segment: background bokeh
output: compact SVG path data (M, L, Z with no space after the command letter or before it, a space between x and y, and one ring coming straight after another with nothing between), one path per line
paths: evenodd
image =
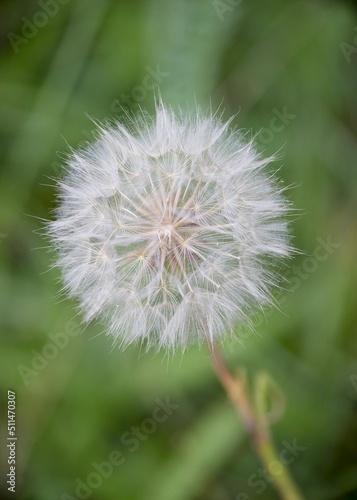
M81 326L72 302L60 296L59 272L49 269L52 256L39 232L55 205L54 177L60 176L63 154L91 139L93 124L89 117L102 121L124 118L125 113L142 107L152 112L158 85L165 103L190 109L196 102L204 108L221 109L225 118L235 114L234 124L256 137L258 148L265 154L280 153L276 165L285 184L291 186L288 195L299 214L293 225L294 244L305 253L295 257L285 273L291 284L277 297L281 310L268 310L254 319L256 333L237 329L238 341L228 340L223 349L231 368L247 365L250 381L261 371L268 371L285 393L287 410L272 430L278 451L297 444L290 467L307 500L357 499L357 331L356 200L357 116L356 110L357 56L357 4L348 1L218 0L38 0L8 0L0 3L1 58L0 101L1 182L0 186L1 330L0 346L1 498L14 498L6 486L6 397L8 388L17 393L17 499L30 500L89 498L93 500L226 500L277 499L276 495L213 372L206 349L193 348L184 354L145 353L134 347L123 352L113 350L100 325ZM122 453L122 463L105 467L115 449ZM157 409L169 401L174 406L166 412ZM94 464L104 467L99 477Z

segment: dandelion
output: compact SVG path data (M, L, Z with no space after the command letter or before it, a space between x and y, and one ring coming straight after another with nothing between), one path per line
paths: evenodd
M273 174L266 169L272 158L262 158L255 149L253 143L214 115L175 113L161 103L157 107L155 119L150 120L143 114L125 126L119 123L112 126L100 126L95 142L69 156L65 180L59 181L60 199L55 221L49 223L50 236L58 251L56 264L62 269L65 290L78 299L85 321L99 319L105 322L108 334L122 346L135 342L171 349L205 341L213 342L230 332L239 321L248 321L250 309L255 305L260 307L271 301L271 289L277 282L273 262L290 254L286 218L289 207Z
M243 372L234 376L227 367L215 344L240 321L249 322L249 313L253 306L261 307L272 301L271 289L279 280L273 264L290 254L286 215L290 208L272 172L266 171L273 158L262 158L255 149L253 143L214 115L175 113L160 102L154 119L149 119L143 114L126 127L119 123L112 126L100 126L95 143L69 156L66 177L59 182L60 194L56 220L49 223L50 236L58 252L56 264L62 269L65 290L78 299L85 321L96 319L106 322L108 334L123 347L135 342L171 349L207 341L217 374L242 421L263 464L270 472L276 488L284 500L303 500L284 463L276 452L269 430L271 416L278 411L265 412L265 398L279 393L269 376L261 373L255 384L255 394L251 395ZM280 464L278 472L270 471L272 462Z

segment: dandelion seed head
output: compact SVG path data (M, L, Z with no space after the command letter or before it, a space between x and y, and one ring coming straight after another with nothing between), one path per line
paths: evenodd
M94 143L70 155L65 176L59 183L59 203L55 220L48 224L50 237L57 250L56 265L62 269L65 292L77 298L85 321L99 319L105 323L107 333L123 347L135 341L170 349L204 341L214 341L232 331L239 321L247 321L247 314L253 306L263 306L271 301L271 289L278 281L272 263L290 254L286 217L289 207L274 177L266 168L272 159L264 159L256 151L252 142L213 115L205 116L199 111L192 114L177 114L160 103L152 120L142 116L132 121L129 128L120 123L101 128Z

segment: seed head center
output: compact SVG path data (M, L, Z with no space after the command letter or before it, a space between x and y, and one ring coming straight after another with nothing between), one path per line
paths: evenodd
M163 223L158 227L157 231L157 235L160 242L161 243L165 245L169 245L170 246L172 242L172 238L174 231L175 233L174 226L170 223Z

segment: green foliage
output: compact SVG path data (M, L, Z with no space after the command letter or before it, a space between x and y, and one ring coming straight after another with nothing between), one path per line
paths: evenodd
M17 1L2 2L1 28L0 137L2 149L0 235L1 345L0 418L4 421L7 389L16 390L18 407L17 498L43 500L75 496L77 477L86 483L96 463L108 462L113 449L121 451L125 460L91 489L90 499L250 500L260 496L251 475L259 475L260 465L211 368L206 350L195 348L168 358L162 353L145 353L134 347L122 352L112 349L99 324L82 327L71 302L59 296L58 272L48 271L52 257L38 232L56 204L52 178L60 175L62 156L91 137L92 123L88 116L101 120L124 119L125 112L154 107L153 77L166 101L174 106L211 105L214 110L221 104L226 117L236 113L235 125L255 135L260 149L269 155L279 151L280 174L285 184L293 186L288 195L300 214L293 223L294 243L302 251L283 272L288 281L277 298L281 311L271 310L256 315L254 331L237 331L239 342L231 340L224 345L224 354L232 368L246 365L251 379L265 369L285 393L287 409L281 420L272 427L277 450L295 439L305 450L289 465L306 498L317 500L357 498L356 411L357 407L356 318L356 180L357 134L356 105L357 21L351 3L270 0L255 2L189 0L111 1L77 0ZM169 398L177 407L160 422L153 418L159 402ZM264 500L277 498L271 484L261 478ZM1 462L2 498L8 493L4 478L7 471L6 456ZM55 10L47 14L44 5Z

